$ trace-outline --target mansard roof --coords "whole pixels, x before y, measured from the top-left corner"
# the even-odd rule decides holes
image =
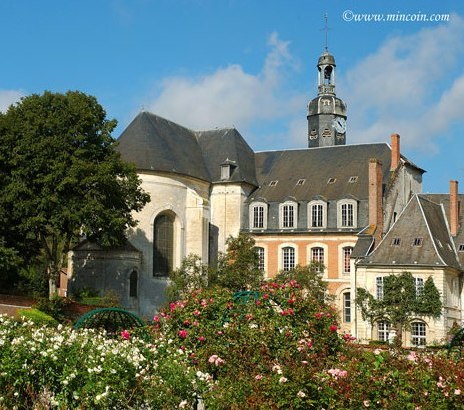
[[[118,140],[118,150],[121,154],[123,159],[136,165],[137,169],[141,171],[155,171],[170,172],[198,178],[210,182],[220,181],[220,165],[228,160],[237,165],[228,182],[246,182],[253,185],[257,185],[254,167],[254,153],[237,130],[233,128],[218,129],[209,131],[193,131],[156,115],[146,112],[141,112],[124,131]]]
[[[366,265],[435,266],[448,266],[460,269],[452,238],[449,232],[445,211],[442,205],[434,202],[424,196],[414,194],[404,210],[374,251],[359,264]]]
[[[259,197],[271,202],[280,202],[284,197],[293,196],[298,201],[309,201],[321,196],[329,200],[336,200],[345,198],[368,199],[368,167],[369,159],[374,158],[378,159],[382,162],[383,178],[384,185],[388,182],[390,175],[391,149],[388,144],[382,143],[370,144],[350,145],[264,152],[255,153],[257,178],[260,187],[250,196],[250,202]],[[298,185],[298,180],[306,180]],[[278,182],[270,185],[273,180]]]

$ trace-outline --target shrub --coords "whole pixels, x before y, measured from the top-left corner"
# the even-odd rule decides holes
[[[31,320],[34,324],[39,325],[48,325],[55,326],[59,323],[51,316],[35,308],[29,309],[18,309],[18,316]]]

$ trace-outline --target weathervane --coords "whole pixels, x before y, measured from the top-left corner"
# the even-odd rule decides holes
[[[328,51],[328,31],[331,29],[328,26],[328,15],[329,14],[325,13],[324,18],[325,21],[325,25],[323,29],[321,29],[325,31],[325,51]]]

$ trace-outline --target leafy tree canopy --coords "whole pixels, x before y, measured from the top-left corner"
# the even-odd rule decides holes
[[[427,279],[422,290],[418,292],[415,285],[415,280],[410,272],[404,272],[399,275],[390,275],[383,278],[383,298],[376,298],[366,290],[362,288],[357,288],[357,296],[355,302],[360,309],[363,319],[373,324],[378,320],[388,320],[399,332],[400,337],[402,329],[408,327],[411,320],[418,316],[438,318],[442,315],[442,304],[439,292],[434,283],[431,276]]]
[[[90,240],[96,241],[105,246],[120,244],[125,238],[125,230],[136,225],[132,212],[140,210],[149,200],[149,196],[143,192],[134,167],[122,161],[119,154],[115,149],[115,140],[110,136],[117,121],[106,119],[106,113],[95,98],[74,90],[64,94],[47,92],[41,95],[35,94],[24,98],[0,116],[0,205],[2,221],[5,225],[0,232],[4,239],[7,247],[28,248],[41,253],[47,262],[49,276],[57,277],[63,262],[63,258],[71,245],[84,235]]]

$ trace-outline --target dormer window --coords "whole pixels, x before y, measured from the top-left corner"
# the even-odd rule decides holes
[[[413,242],[413,246],[422,246],[423,238],[414,238]]]
[[[308,224],[310,228],[327,228],[327,203],[323,201],[317,200],[319,201],[313,201],[308,204],[308,216],[309,222]]]
[[[267,212],[268,208],[266,203],[260,202],[255,203],[251,204],[249,210],[250,218],[249,220],[250,228],[255,229],[267,229]]]
[[[271,187],[272,187],[276,186],[278,182],[277,180],[274,180],[270,182],[269,185]]]
[[[327,184],[332,184],[336,182],[336,178],[329,178],[327,182]]]
[[[358,176],[352,176],[350,177],[348,182],[351,183],[356,183],[358,179]]]
[[[393,238],[391,244],[391,246],[399,246],[401,242],[401,239],[396,237],[397,238]]]
[[[297,204],[294,202],[289,202],[289,201],[279,205],[279,209],[280,219],[279,217],[280,224],[280,228],[297,228]]]
[[[306,180],[307,179],[300,179],[298,180],[296,185],[300,186],[303,185],[304,185],[304,184]]]
[[[458,250],[460,252],[464,252],[464,244],[460,244]]]
[[[235,161],[232,161],[228,159],[227,158],[225,162],[221,164],[221,179],[222,181],[229,180],[231,177],[233,172],[236,167],[236,165]]]
[[[353,228],[357,226],[357,201],[350,199],[346,199],[338,201],[337,206],[337,228]]]

